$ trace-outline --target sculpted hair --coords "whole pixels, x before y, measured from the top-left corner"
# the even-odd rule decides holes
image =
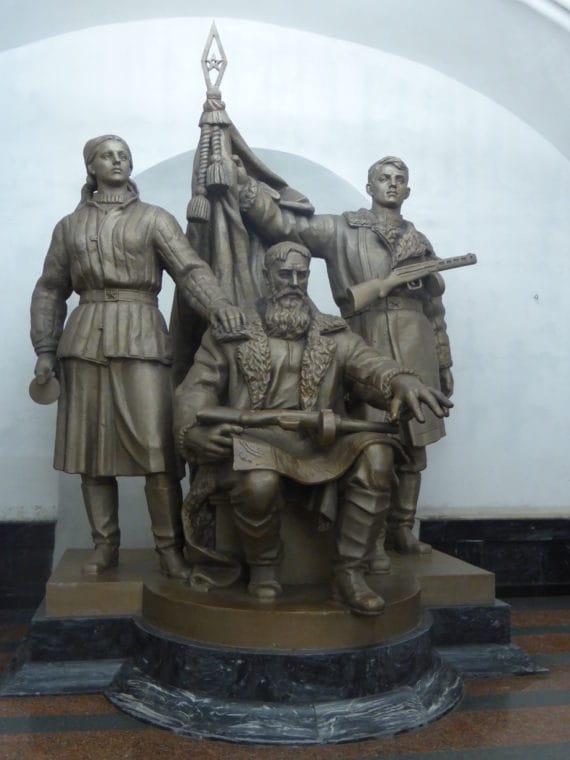
[[[83,155],[86,168],[92,162],[96,155],[98,148],[105,142],[111,140],[121,142],[125,148],[128,155],[131,169],[133,168],[133,163],[131,151],[127,142],[120,136],[112,134],[106,134],[91,139],[87,141],[83,149]]]
[[[89,200],[97,189],[97,184],[94,176],[89,171],[88,166],[94,159],[100,146],[106,141],[111,140],[121,142],[125,148],[128,155],[131,171],[133,167],[132,153],[128,144],[122,137],[112,134],[106,134],[91,139],[87,141],[83,149],[83,155],[85,166],[87,170],[87,175],[85,183],[82,188],[80,204]],[[134,193],[138,195],[138,190],[133,180],[129,180],[127,187]]]
[[[308,248],[301,244],[290,241],[283,241],[272,246],[266,251],[264,261],[264,267],[266,269],[276,261],[284,261],[291,252],[296,252],[303,256],[310,263],[311,254]]]
[[[409,178],[409,169],[403,160],[395,156],[386,156],[372,164],[368,171],[368,182],[370,183],[374,178],[377,172],[382,169],[382,167],[388,164],[395,166],[400,171],[405,173],[407,178]]]

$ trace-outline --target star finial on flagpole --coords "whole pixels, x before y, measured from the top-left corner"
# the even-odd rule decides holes
[[[207,38],[201,60],[203,73],[208,93],[214,89],[219,89],[227,64],[227,59],[214,21],[212,23],[209,34]],[[213,72],[217,72],[214,82],[212,81]]]

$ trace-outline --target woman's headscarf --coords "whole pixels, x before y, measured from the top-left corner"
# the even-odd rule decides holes
[[[128,155],[131,169],[133,168],[132,154],[129,145],[124,139],[117,135],[111,134],[105,134],[91,139],[86,142],[83,151],[83,156],[87,172],[87,176],[86,181],[81,190],[81,199],[80,203],[84,203],[92,198],[93,193],[97,190],[97,185],[95,177],[89,173],[88,165],[93,161],[97,153],[98,148],[105,142],[109,140],[113,140],[121,142],[124,146]],[[138,189],[134,181],[129,180],[126,188],[138,196]]]

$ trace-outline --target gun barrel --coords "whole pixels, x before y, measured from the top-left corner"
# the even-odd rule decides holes
[[[440,271],[477,264],[477,256],[471,252],[464,255],[437,260],[437,269]]]
[[[363,310],[380,298],[384,298],[396,287],[423,277],[434,272],[463,267],[477,263],[477,258],[475,254],[469,253],[464,255],[442,259],[430,259],[424,262],[419,262],[394,269],[387,278],[377,278],[360,283],[348,288],[346,294],[352,313]]]
[[[232,408],[216,407],[198,412],[197,419],[199,423],[208,425],[227,424],[232,424],[244,427],[259,427],[279,424],[279,410],[237,410]]]
[[[204,424],[221,424],[226,423],[238,425],[244,427],[260,427],[277,425],[286,430],[310,430],[316,433],[318,439],[324,446],[332,443],[338,434],[347,434],[361,432],[375,432],[385,434],[398,434],[399,428],[398,423],[363,420],[342,417],[329,410],[312,411],[304,410],[286,410],[281,409],[271,410],[239,410],[221,407],[213,407],[198,412],[197,417],[198,422]]]
[[[338,432],[343,433],[372,432],[395,435],[399,433],[399,426],[397,422],[389,422],[373,421],[354,419],[345,419],[339,418],[337,425]]]
[[[239,419],[240,421],[241,412],[232,408],[216,407],[212,407],[198,412],[196,416],[198,422],[202,424],[212,425],[228,423],[235,424],[240,424]]]

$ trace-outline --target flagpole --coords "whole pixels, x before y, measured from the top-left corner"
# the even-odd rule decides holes
[[[230,126],[231,122],[225,111],[225,105],[221,99],[221,91],[220,87],[228,62],[215,22],[212,23],[201,58],[202,70],[206,87],[206,98],[199,124],[201,132],[198,148],[198,160],[193,175],[192,196],[187,209],[187,218],[189,222],[209,222],[211,212],[207,189],[227,189],[230,183],[223,162],[223,129]]]

